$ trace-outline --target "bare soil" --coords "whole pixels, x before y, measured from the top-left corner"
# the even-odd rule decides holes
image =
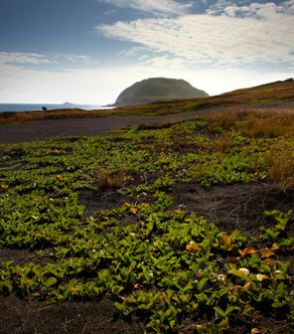
[[[256,232],[258,228],[265,224],[265,220],[264,211],[269,210],[277,209],[285,212],[294,208],[294,190],[283,191],[269,184],[263,183],[250,184],[246,185],[240,184],[235,184],[223,186],[216,186],[208,189],[204,189],[196,183],[179,183],[173,188],[174,206],[177,208],[181,207],[187,211],[194,212],[199,215],[205,216],[209,221],[217,225],[219,229],[227,232],[231,232],[237,229],[249,235]]]
[[[112,301],[106,298],[102,301],[81,303],[83,302],[51,304],[29,300],[25,301],[20,299],[15,296],[11,296],[6,298],[0,298],[0,334],[68,334],[72,334],[76,333],[83,334],[139,334],[144,333],[143,326],[138,320],[134,319],[127,320],[122,318],[114,306]]]

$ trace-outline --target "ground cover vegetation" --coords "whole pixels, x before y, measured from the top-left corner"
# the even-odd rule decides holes
[[[243,112],[235,113],[211,114],[205,118],[173,124],[130,127],[104,137],[68,137],[0,147],[0,306],[13,294],[19,300],[45,302],[48,307],[68,302],[82,305],[86,301],[94,304],[102,300],[110,300],[123,320],[124,326],[141,323],[140,328],[132,332],[130,327],[119,327],[118,333],[291,333],[293,321],[293,263],[290,258],[293,251],[294,149],[293,114],[281,115]],[[80,319],[73,330],[60,332],[96,333]]]

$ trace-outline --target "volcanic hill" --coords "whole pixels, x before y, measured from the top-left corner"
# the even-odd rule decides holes
[[[175,79],[159,78],[151,78],[136,83],[129,87],[124,90],[118,97],[115,103],[115,106],[133,105],[146,103],[150,103],[160,101],[169,101],[177,99],[190,99],[203,97],[207,97],[209,95],[207,93],[201,90],[197,89],[190,85],[187,81]]]

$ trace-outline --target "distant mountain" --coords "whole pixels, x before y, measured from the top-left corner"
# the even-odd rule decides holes
[[[64,102],[62,105],[62,107],[67,108],[74,108],[79,107],[79,105],[71,103],[72,102]]]
[[[201,90],[197,89],[190,85],[187,81],[175,79],[159,78],[151,78],[136,83],[124,90],[118,97],[115,103],[115,106],[133,105],[139,104],[150,103],[160,101],[168,101],[178,99],[190,99],[203,97],[207,97],[209,95],[207,93]]]

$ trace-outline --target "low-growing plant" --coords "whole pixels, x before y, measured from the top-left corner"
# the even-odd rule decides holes
[[[146,333],[225,333],[230,331],[236,323],[245,327],[249,333],[259,314],[267,318],[269,314],[287,324],[292,320],[293,299],[290,282],[290,263],[285,260],[293,250],[294,239],[291,234],[292,212],[267,210],[266,217],[257,217],[264,223],[259,236],[248,236],[237,230],[229,232],[212,223],[209,217],[198,216],[192,201],[204,192],[208,195],[211,187],[239,183],[232,188],[255,182],[286,182],[289,186],[289,162],[286,157],[292,157],[293,138],[268,138],[266,133],[259,137],[249,136],[241,125],[249,118],[246,114],[232,115],[233,121],[228,120],[212,122],[195,120],[162,127],[140,129],[133,127],[105,137],[51,139],[47,141],[0,147],[0,217],[0,248],[29,252],[30,256],[19,263],[4,260],[0,251],[0,295],[15,294],[20,297],[47,300],[58,302],[94,300],[110,297],[119,311],[130,320],[134,314],[144,322]],[[287,167],[279,169],[281,177],[269,173],[276,160]],[[186,190],[183,203],[175,202],[183,194],[174,192]],[[217,206],[222,194],[213,205]],[[200,192],[193,194],[195,187]]]

